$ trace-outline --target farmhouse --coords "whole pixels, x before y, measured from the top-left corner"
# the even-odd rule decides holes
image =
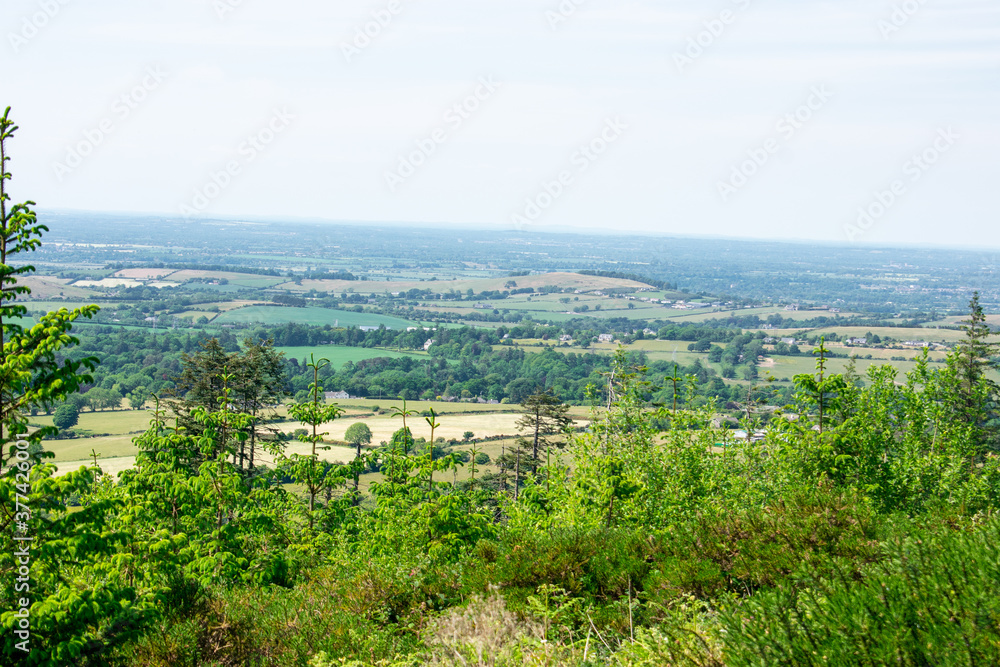
[[[861,337],[863,338],[854,337],[848,338],[845,342],[849,345],[860,345],[862,346],[867,344],[867,338]]]
[[[615,340],[613,334],[606,333],[598,335],[598,341],[602,343],[611,343]]]
[[[436,342],[435,339],[428,339],[425,343],[423,347],[424,350],[427,351]]]
[[[343,400],[350,399],[350,395],[344,391],[337,392],[325,392],[324,395],[327,400]]]

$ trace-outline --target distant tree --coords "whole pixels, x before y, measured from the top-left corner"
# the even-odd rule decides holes
[[[58,407],[55,412],[53,420],[53,424],[61,430],[66,430],[70,429],[78,424],[79,414],[79,410],[74,404],[66,403]]]
[[[517,378],[509,383],[506,388],[506,393],[511,403],[524,403],[532,395],[536,388],[536,382],[528,378]]]
[[[474,432],[470,431],[465,431],[463,434],[463,441],[467,442],[472,440],[475,436]]]
[[[106,408],[112,401],[109,390],[102,387],[95,387],[86,392],[85,397],[88,401],[91,411],[102,410]]]
[[[287,381],[282,354],[275,349],[272,340],[262,341],[245,340],[241,350],[229,353],[217,339],[213,338],[201,344],[201,349],[196,353],[182,355],[182,373],[175,378],[175,387],[170,393],[168,404],[182,426],[192,433],[200,434],[205,427],[191,415],[196,408],[218,409],[225,390],[233,411],[249,415],[250,419],[245,430],[247,438],[240,438],[238,445],[233,451],[233,463],[248,471],[253,470],[257,445],[262,438],[278,447],[279,440],[274,430],[266,425],[275,417],[275,409],[284,395]],[[228,449],[228,443],[220,443],[220,450]],[[228,376],[228,383],[222,379]]]
[[[533,472],[537,471],[540,447],[544,447],[548,454],[551,436],[560,432],[572,423],[572,419],[568,416],[569,406],[563,404],[550,390],[537,392],[531,395],[522,402],[523,414],[517,423],[517,427],[526,432],[526,437],[531,443],[531,464]]]
[[[144,407],[150,396],[148,391],[144,386],[139,386],[129,393],[128,400],[130,407],[134,410],[139,410]]]
[[[356,456],[355,463],[360,465],[362,445],[370,445],[373,436],[369,427],[364,422],[358,422],[349,426],[345,433],[345,440],[350,443],[355,445],[356,449]],[[354,476],[354,487],[355,497],[358,498],[359,480],[359,470],[356,468]]]
[[[277,431],[267,425],[276,417],[276,409],[286,394],[285,387],[287,380],[283,355],[275,349],[273,339],[255,341],[246,339],[242,351],[233,356],[233,376],[232,395],[235,409],[250,416],[247,442],[241,442],[239,453],[240,468],[253,469],[258,441],[262,439],[277,444]]]
[[[996,428],[987,428],[988,423],[996,420],[998,385],[986,375],[997,366],[994,360],[1000,344],[989,339],[995,335],[986,321],[977,290],[969,301],[969,317],[961,322],[965,337],[955,352],[955,365],[958,377],[956,391],[958,398],[960,418],[967,423],[977,426],[976,432],[982,435],[996,449]]]

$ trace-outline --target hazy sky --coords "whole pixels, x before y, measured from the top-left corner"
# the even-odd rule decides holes
[[[534,0],[4,0],[0,14],[1,107],[9,105],[22,129],[13,145],[14,199],[30,198],[49,208],[190,214],[489,224],[526,229],[557,227],[873,243],[902,242],[1000,245],[997,210],[1000,172],[1000,4],[995,0]]]

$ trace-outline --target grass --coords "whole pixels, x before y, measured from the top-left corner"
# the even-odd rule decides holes
[[[514,436],[519,433],[516,423],[521,415],[514,413],[486,413],[484,414],[449,415],[440,416],[438,420],[441,426],[435,430],[435,438],[440,437],[461,440],[464,432],[471,431],[478,437]],[[402,419],[386,415],[365,417],[364,419],[341,419],[324,426],[322,431],[328,433],[327,439],[343,441],[347,428],[357,421],[363,421],[373,433],[373,444],[390,441],[393,433],[402,427]],[[430,438],[430,428],[421,416],[407,418],[407,424],[415,437]],[[296,422],[287,422],[279,426],[283,432],[292,432],[299,428],[306,428],[303,424]]]
[[[112,435],[121,435],[142,432],[148,427],[151,416],[147,410],[117,410],[113,411],[80,412],[78,424],[73,430]],[[53,417],[49,415],[38,415],[30,419],[30,424],[52,426]]]
[[[774,356],[774,367],[761,366],[759,371],[762,378],[769,373],[778,379],[792,379],[795,375],[815,373],[816,361],[813,356]],[[914,352],[908,354],[901,351],[896,351],[898,356],[907,355],[907,361],[891,361],[875,358],[869,360],[861,358],[857,359],[856,368],[857,372],[863,375],[871,365],[891,365],[902,373],[909,372],[915,367],[915,362],[910,360],[918,353]],[[844,373],[850,359],[841,358],[828,359],[827,369],[829,373]],[[932,369],[939,366],[932,365]]]
[[[346,327],[355,326],[377,326],[381,325],[398,330],[413,326],[411,322],[398,318],[370,313],[362,313],[313,307],[248,306],[221,314],[214,320],[212,324],[246,324],[250,323],[271,324],[295,323],[311,325],[326,325]]]
[[[932,342],[956,342],[962,340],[965,335],[961,330],[926,328],[863,327],[836,327],[830,328],[817,329],[810,331],[810,335],[822,335],[835,332],[842,337],[864,337],[868,332],[881,337],[891,337],[898,341],[912,340]]]
[[[92,449],[99,454],[99,459],[135,456],[139,451],[132,442],[135,435],[115,435],[92,438],[81,438],[62,440],[50,440],[45,442],[45,448],[55,454],[55,459],[57,463],[68,461],[81,461],[88,460]]]
[[[131,468],[135,465],[135,455],[111,458],[98,458],[98,464],[104,473],[115,477],[118,473]],[[84,459],[68,461],[57,461],[57,475],[62,475],[77,470],[81,467],[91,466],[93,463],[93,459]]]
[[[35,313],[56,311],[62,308],[66,308],[71,310],[92,304],[92,301],[72,300],[26,300],[17,302],[28,308],[29,312]]]
[[[169,278],[171,282],[183,282],[195,279],[226,279],[230,285],[253,288],[266,288],[274,286],[287,280],[281,277],[218,271],[192,270],[182,270],[172,274]]]
[[[376,358],[398,358],[409,357],[430,358],[428,354],[421,351],[401,352],[379,348],[369,348],[329,345],[312,347],[307,346],[287,347],[278,347],[277,350],[285,354],[286,358],[305,359],[314,354],[317,359],[328,358],[334,368],[338,368],[349,362],[358,362],[364,360]]]

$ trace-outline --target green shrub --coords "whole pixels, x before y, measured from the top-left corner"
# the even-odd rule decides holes
[[[942,533],[938,528],[917,530],[913,536],[893,540],[888,547],[888,558],[872,566],[860,579],[846,569],[837,569],[832,576],[823,568],[807,563],[800,571],[800,580],[762,593],[748,600],[738,609],[726,615],[728,665],[898,664],[903,665],[1000,665],[1000,598],[995,594],[1000,586],[1000,521],[994,519],[978,530]]]

